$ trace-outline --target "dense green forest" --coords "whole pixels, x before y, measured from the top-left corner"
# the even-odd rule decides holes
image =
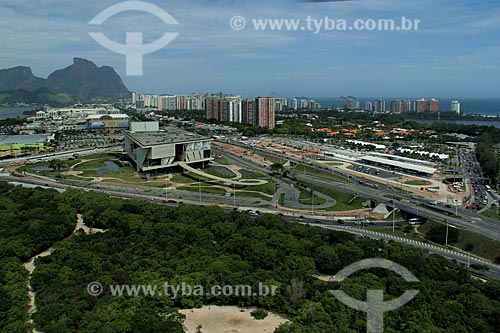
[[[452,333],[495,332],[500,325],[500,281],[484,283],[471,279],[467,271],[455,263],[401,244],[358,238],[352,235],[287,222],[275,215],[265,215],[255,219],[238,212],[225,213],[221,208],[184,206],[178,208],[106,197],[102,195],[69,191],[63,194],[52,191],[15,188],[5,185],[0,185],[1,219],[0,250],[2,254],[0,332],[25,332],[23,323],[26,319],[25,277],[21,265],[27,258],[57,241],[56,250],[51,256],[40,259],[32,278],[38,310],[34,317],[41,331],[49,333],[70,332],[183,332],[182,324],[183,318],[176,309],[198,307],[204,304],[254,306],[280,314],[293,322],[275,331],[281,333],[366,332],[366,314],[347,307],[335,299],[328,290],[340,288],[355,298],[365,299],[367,289],[385,289],[386,299],[398,298],[406,289],[420,289],[418,296],[403,308],[385,314],[385,332],[447,332]],[[251,285],[256,287],[260,282],[280,287],[274,297],[180,297],[173,299],[157,296],[144,297],[112,296],[108,290],[99,297],[90,296],[86,290],[88,283],[96,280],[105,285],[183,283],[206,286],[221,285]],[[413,272],[421,282],[409,284],[399,276],[385,270],[368,270],[354,274],[342,283],[318,281],[315,274],[333,274],[359,259],[379,257],[395,261]],[[103,234],[87,235],[81,231],[66,239],[74,225],[76,212],[82,213],[87,225],[109,230]]]
[[[28,301],[26,285],[27,273],[22,266],[28,259],[52,246],[56,242],[70,235],[75,225],[75,217],[76,212],[66,201],[62,195],[55,191],[34,190],[12,187],[0,181],[0,298],[0,332],[26,332],[27,308]]]

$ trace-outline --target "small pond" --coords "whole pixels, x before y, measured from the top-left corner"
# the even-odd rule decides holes
[[[99,174],[103,174],[107,172],[115,172],[120,174],[124,173],[120,170],[120,166],[114,162],[110,161],[106,161],[104,166],[103,167],[90,169],[89,170],[95,171]]]
[[[230,170],[224,167],[220,166],[209,166],[209,169],[224,175],[231,178],[236,177],[236,174],[235,174]]]

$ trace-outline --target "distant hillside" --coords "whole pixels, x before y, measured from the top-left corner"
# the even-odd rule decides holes
[[[54,106],[63,106],[76,103],[74,97],[69,94],[65,93],[59,93],[55,94],[45,88],[40,88],[34,91],[28,91],[24,89],[10,90],[8,91],[0,92],[0,104],[14,104],[18,103],[37,104],[43,105],[46,104]]]
[[[25,92],[31,92],[38,96],[37,90],[44,87],[50,94],[68,94],[73,96],[75,100],[86,101],[101,99],[116,100],[122,98],[127,97],[130,93],[119,76],[113,68],[108,66],[98,67],[92,62],[81,58],[75,58],[72,65],[60,70],[55,71],[47,79],[39,78],[33,75],[31,68],[27,67],[15,67],[10,69],[0,70],[0,91],[4,91],[8,92],[13,96],[21,96],[25,98],[35,98],[34,96],[30,97]],[[25,100],[20,100],[16,102],[21,102]]]

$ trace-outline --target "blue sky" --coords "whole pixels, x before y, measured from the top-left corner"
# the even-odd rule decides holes
[[[176,18],[180,25],[166,25],[159,19],[147,13],[129,12],[117,15],[98,28],[87,23],[102,10],[121,1],[113,0],[38,0],[18,0],[0,3],[0,69],[22,65],[31,66],[35,75],[45,77],[55,70],[70,65],[74,56],[93,60],[98,65],[114,66],[130,90],[155,93],[223,92],[253,96],[274,93],[284,96],[336,97],[341,95],[411,97],[500,97],[500,3],[496,0],[476,1],[466,0],[361,0],[346,2],[307,3],[290,0],[262,1],[150,0]],[[326,17],[334,19],[398,19],[402,16],[421,20],[419,31],[403,32],[343,31],[314,33],[309,31],[254,31],[251,19],[304,19],[308,16],[318,19]],[[98,44],[89,36],[88,32],[102,32],[112,40],[123,43],[127,32],[144,32],[146,42],[155,41],[166,32],[178,32],[179,36],[170,45],[144,58],[144,75],[140,77],[125,76],[125,56],[111,52]],[[247,19],[248,27],[241,31],[232,31],[229,22],[237,14]]]

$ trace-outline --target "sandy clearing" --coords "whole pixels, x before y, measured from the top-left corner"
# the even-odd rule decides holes
[[[282,324],[289,321],[277,315],[271,313],[263,320],[256,320],[250,314],[253,309],[243,309],[233,306],[206,306],[199,309],[188,309],[179,311],[187,317],[184,324],[187,329],[186,333],[196,333],[197,325],[202,325],[201,333],[271,333]]]

